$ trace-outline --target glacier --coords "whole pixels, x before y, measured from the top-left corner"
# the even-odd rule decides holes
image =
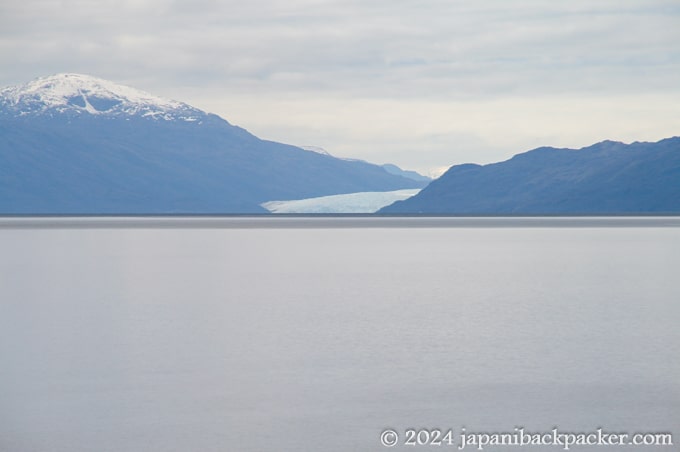
[[[344,213],[373,213],[386,206],[396,201],[407,199],[417,194],[421,189],[404,189],[395,191],[379,192],[362,192],[318,197],[295,200],[273,201],[264,202],[260,205],[272,213],[279,214],[298,214],[325,213],[329,214]]]

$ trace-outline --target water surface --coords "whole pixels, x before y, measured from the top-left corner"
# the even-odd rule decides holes
[[[680,441],[680,278],[680,229],[677,219],[566,219],[367,219],[246,218],[163,219],[0,219],[0,450],[6,451],[364,451],[383,450],[378,437],[385,428],[466,428],[471,431],[511,431],[519,425],[532,430],[592,431],[598,427],[623,432],[668,431]]]

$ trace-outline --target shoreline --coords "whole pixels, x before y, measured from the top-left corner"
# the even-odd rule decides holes
[[[604,228],[680,228],[680,215],[668,216],[509,216],[402,216],[362,215],[270,215],[259,215],[145,215],[59,216],[55,215],[43,216],[0,216],[0,229],[183,229],[304,229],[327,228]]]

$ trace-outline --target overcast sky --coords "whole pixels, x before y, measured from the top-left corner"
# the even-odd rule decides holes
[[[76,72],[97,76],[185,102],[217,114],[263,138],[294,144],[320,146],[336,156],[361,158],[378,163],[390,162],[424,172],[458,163],[498,161],[537,146],[580,147],[606,139],[625,141],[652,141],[680,134],[680,0],[465,0],[227,0],[5,0],[0,3],[0,86],[11,85],[59,72]]]

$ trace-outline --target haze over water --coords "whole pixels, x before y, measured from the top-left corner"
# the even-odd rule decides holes
[[[285,226],[286,219],[262,218],[187,225],[112,222],[33,227],[30,219],[11,227],[5,218],[0,228],[0,450],[13,452],[168,451],[381,451],[380,434],[384,429],[428,428],[511,433],[516,426],[539,432],[557,427],[564,431],[672,432],[676,446],[680,439],[680,279],[680,228],[676,220],[578,219],[533,220],[451,219],[416,227],[402,219],[304,220]],[[673,447],[626,447],[631,450],[672,450]],[[488,448],[484,450],[523,450],[518,447]]]

